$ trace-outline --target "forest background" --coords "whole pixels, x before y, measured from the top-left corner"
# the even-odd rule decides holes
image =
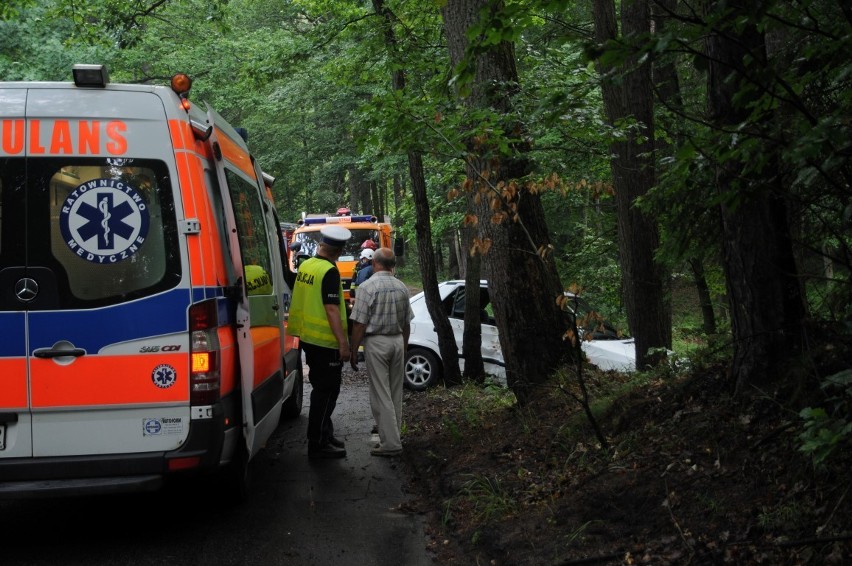
[[[686,382],[713,366],[730,405],[761,397],[776,403],[797,449],[810,458],[814,471],[832,461],[852,437],[852,370],[848,349],[852,331],[850,147],[852,143],[852,12],[846,2],[826,0],[772,1],[597,0],[588,3],[565,0],[333,1],[329,0],[7,0],[0,8],[0,80],[69,80],[73,63],[106,63],[114,82],[165,84],[173,73],[184,72],[194,78],[191,100],[208,102],[232,123],[245,128],[263,170],[277,178],[273,190],[282,220],[347,206],[354,211],[391,217],[397,233],[408,241],[405,273],[418,275],[433,308],[448,384],[460,381],[455,346],[435,310],[437,277],[488,278],[511,390],[519,406],[530,404],[537,386],[553,383],[554,372],[572,370],[572,395],[595,423],[576,342],[579,335],[561,299],[564,288],[579,292],[636,339],[638,367]],[[688,287],[697,299],[689,312],[678,310],[678,290]],[[465,374],[481,379],[472,349],[465,352]],[[614,441],[596,424],[596,435],[603,450]]]

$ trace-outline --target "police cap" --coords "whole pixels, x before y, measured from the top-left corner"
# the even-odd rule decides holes
[[[352,233],[347,229],[340,226],[323,226],[320,231],[322,235],[322,242],[327,245],[338,248],[344,247],[346,241],[350,239]]]

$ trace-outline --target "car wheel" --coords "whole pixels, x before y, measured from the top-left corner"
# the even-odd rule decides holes
[[[293,419],[298,417],[301,413],[303,405],[304,381],[301,360],[299,358],[298,369],[295,379],[291,396],[284,402],[281,415],[283,419]]]
[[[433,353],[427,350],[418,348],[414,348],[409,350],[406,356],[404,385],[409,389],[416,391],[422,391],[439,381],[442,369],[442,365],[438,357]]]

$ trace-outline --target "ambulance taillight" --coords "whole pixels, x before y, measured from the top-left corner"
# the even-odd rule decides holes
[[[210,300],[191,305],[189,312],[190,342],[190,405],[210,405],[218,401],[220,394],[220,387],[218,325],[218,306],[216,300]]]

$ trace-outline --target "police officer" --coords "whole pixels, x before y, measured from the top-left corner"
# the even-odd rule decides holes
[[[288,332],[294,336],[298,336],[310,370],[309,376],[312,387],[307,434],[309,458],[342,458],[346,456],[345,444],[335,437],[331,416],[335,408],[340,389],[342,365],[350,359],[350,347],[347,334],[346,308],[340,275],[335,262],[339,259],[346,241],[352,236],[348,229],[338,226],[326,226],[321,229],[322,237],[317,255],[301,264],[296,278],[289,315]]]

